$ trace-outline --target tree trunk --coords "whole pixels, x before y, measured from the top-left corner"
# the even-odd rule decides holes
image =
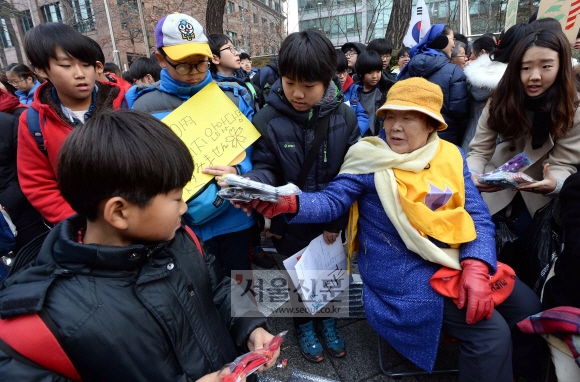
[[[17,37],[17,34],[10,19],[6,19],[5,18],[6,22],[7,31],[9,35],[16,53],[18,63],[24,63],[19,41]]]
[[[223,19],[225,10],[226,0],[207,0],[206,21],[206,34],[223,33]]]
[[[393,1],[392,10],[386,32],[385,38],[390,41],[395,49],[399,49],[402,45],[402,42],[409,26],[412,9],[412,0],[396,0],[398,1]]]

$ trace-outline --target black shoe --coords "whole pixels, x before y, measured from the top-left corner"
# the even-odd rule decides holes
[[[275,260],[271,255],[267,254],[260,248],[260,251],[251,255],[252,261],[254,264],[261,268],[268,269],[270,269],[276,266],[276,264],[277,264]]]

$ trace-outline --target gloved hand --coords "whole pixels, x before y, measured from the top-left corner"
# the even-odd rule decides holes
[[[296,195],[289,196],[280,196],[278,202],[276,203],[258,200],[258,199],[251,201],[251,207],[257,211],[265,217],[270,219],[275,216],[285,213],[296,213],[298,209],[298,203]]]
[[[466,323],[470,324],[474,324],[484,318],[490,319],[494,310],[494,304],[492,298],[492,292],[489,283],[490,278],[489,273],[489,267],[483,261],[472,259],[467,259],[460,262],[463,269],[460,279],[458,305],[459,309],[463,309],[467,301]]]

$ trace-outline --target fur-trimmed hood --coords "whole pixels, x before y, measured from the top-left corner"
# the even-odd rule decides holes
[[[483,54],[474,61],[471,62],[465,67],[464,72],[469,83],[473,86],[490,90],[495,90],[507,67],[507,64],[495,61],[491,61],[488,54]]]

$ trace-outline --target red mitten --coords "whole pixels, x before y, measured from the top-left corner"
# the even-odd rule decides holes
[[[489,271],[489,267],[483,261],[472,259],[467,259],[460,262],[463,269],[461,276],[459,288],[459,298],[458,306],[461,310],[467,303],[466,323],[473,324],[485,318],[489,320],[493,314],[494,308],[494,304],[492,298],[492,292],[489,282],[490,278]]]
[[[251,204],[253,208],[265,217],[270,219],[275,216],[285,213],[296,213],[298,208],[297,198],[295,194],[290,196],[280,196],[278,202],[276,203],[258,200],[253,200]]]

